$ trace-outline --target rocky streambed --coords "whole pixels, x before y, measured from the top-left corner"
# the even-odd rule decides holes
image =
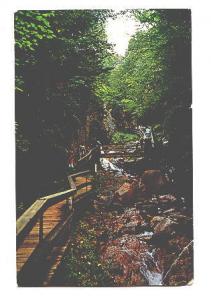
[[[93,206],[85,214],[74,231],[69,250],[57,274],[54,285],[75,286],[179,286],[189,284],[193,278],[193,250],[192,217],[186,209],[185,199],[180,199],[171,193],[145,197],[140,192],[137,177],[130,176],[109,161],[103,160],[103,168],[99,173],[97,185],[98,189],[98,197],[93,200]]]

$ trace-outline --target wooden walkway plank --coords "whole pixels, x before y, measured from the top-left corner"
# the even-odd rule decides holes
[[[17,271],[18,273],[23,266],[28,260],[30,256],[39,244],[39,221],[38,221],[24,240],[20,247],[18,248],[16,253],[17,257]],[[66,200],[63,201],[58,203],[50,207],[44,212],[43,217],[43,237],[46,237],[55,227],[62,219],[63,212],[62,209],[66,203]],[[22,258],[20,262],[20,257]]]
[[[34,211],[39,216],[39,207],[42,211],[43,207],[45,207],[45,209],[43,213],[42,223],[43,227],[43,232],[42,237],[44,240],[52,235],[53,240],[57,235],[57,227],[59,231],[60,225],[64,223],[66,227],[64,220],[69,220],[69,216],[67,219],[67,199],[61,200],[56,202],[51,196],[47,196],[42,198],[34,204],[32,206],[33,209],[30,210],[30,214]],[[39,246],[40,244],[40,235],[39,231],[40,227],[40,220],[38,219],[35,223],[30,231],[21,242],[17,249],[16,254],[17,274],[21,271],[32,255]],[[45,272],[46,274],[44,282],[45,286],[49,284],[55,273],[61,261],[69,240],[68,235],[65,240],[61,239],[58,244],[55,245],[46,258],[46,263],[47,268]],[[83,175],[74,177],[74,183],[76,188],[76,192],[73,199],[77,202],[77,198],[80,198],[88,192],[92,190],[91,182],[91,178],[88,177],[88,171],[85,171]],[[21,225],[28,221],[22,216],[21,223],[18,228],[21,232],[25,228]],[[48,199],[52,200],[53,205],[49,206],[45,206]],[[61,197],[63,193],[58,193],[53,195]],[[64,192],[64,198],[67,192],[68,191]],[[90,184],[86,186],[86,184]]]

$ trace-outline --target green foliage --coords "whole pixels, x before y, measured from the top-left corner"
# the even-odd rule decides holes
[[[138,135],[129,133],[119,132],[115,132],[112,137],[112,143],[117,144],[123,144],[129,142],[135,141],[139,139]]]
[[[99,251],[97,249],[97,245],[96,234],[95,230],[90,228],[86,222],[80,221],[75,232],[74,232],[71,245],[67,254],[64,258],[58,274],[57,275],[58,281],[66,285],[71,286],[89,287],[100,286],[106,286],[110,280],[107,272],[107,268],[100,263]]]
[[[162,121],[165,116],[166,105],[170,105],[174,106],[176,104],[189,105],[191,101],[189,92],[191,87],[190,74],[190,18],[188,10],[136,10],[132,12],[138,21],[142,23],[142,28],[131,38],[126,56],[122,60],[118,62],[114,69],[99,85],[97,89],[97,94],[106,102],[111,104],[114,109],[117,107],[123,112],[130,112],[132,118],[146,119],[148,123]],[[184,87],[184,82],[187,82],[187,87]]]
[[[16,85],[16,123],[17,159],[18,163],[17,168],[17,199],[25,201],[37,197],[37,191],[42,194],[47,192],[45,183],[51,183],[59,178],[66,176],[68,150],[72,142],[77,139],[79,133],[85,122],[87,114],[95,107],[96,110],[100,108],[95,95],[93,86],[96,78],[107,71],[105,63],[109,56],[110,46],[107,42],[104,27],[105,18],[111,15],[111,11],[103,10],[60,10],[56,11],[18,11],[15,15]],[[31,179],[27,174],[31,173]],[[37,182],[33,186],[32,182]]]
[[[191,110],[190,108],[192,99],[191,90],[191,19],[190,10],[180,9],[159,10],[134,10],[130,12],[140,23],[140,28],[130,40],[128,50],[124,58],[118,61],[113,70],[105,77],[99,83],[96,89],[97,95],[112,108],[112,115],[120,125],[126,119],[128,124],[132,123],[134,120],[144,124],[153,126],[159,124],[160,128],[157,132],[158,138],[160,141],[164,135],[169,141],[169,149],[168,158],[176,167],[178,171],[178,177],[181,183],[191,178],[192,166],[191,158],[192,154],[191,131]],[[187,176],[183,177],[186,172]]]
[[[18,11],[15,15],[15,38],[16,46],[21,49],[28,51],[33,51],[39,44],[39,40],[46,39],[51,39],[55,37],[55,36],[50,24],[50,18],[54,16],[54,12],[40,11]]]
[[[117,65],[115,69],[107,78],[107,82],[102,85],[100,91],[105,101],[112,103],[112,105],[117,106],[124,112],[129,112],[135,118],[139,118],[143,117],[145,112],[153,105],[160,100],[166,89],[164,78],[165,78],[166,66],[164,62],[165,52],[166,38],[164,34],[159,33],[157,28],[151,26],[147,31],[138,31],[136,35],[131,39],[126,57]]]

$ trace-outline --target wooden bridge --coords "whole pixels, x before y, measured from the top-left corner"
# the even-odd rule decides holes
[[[139,143],[131,145],[114,144],[108,145],[103,145],[101,148],[101,152],[100,156],[103,157],[109,158],[122,157],[134,157],[132,158],[139,157],[143,157],[143,148]]]
[[[65,191],[43,197],[35,201],[21,216],[17,221],[16,225],[17,229],[17,248],[16,252],[17,272],[17,280],[19,286],[46,286],[50,285],[53,278],[70,241],[70,234],[71,226],[77,218],[81,208],[87,206],[94,192],[93,185],[93,171],[88,170],[69,175],[68,177],[70,188]],[[89,159],[93,153],[92,150],[86,158]]]
[[[130,143],[120,144],[113,144],[105,145],[101,146],[101,151],[100,155],[101,157],[112,158],[119,157],[136,158],[143,157],[145,153],[146,147],[145,148],[146,143],[145,136],[145,127],[141,126],[137,127],[139,128],[133,129],[129,129],[128,127],[127,131],[138,135],[139,137],[139,141]],[[155,145],[153,133],[151,126],[150,129],[150,137],[148,138],[151,148],[155,148]]]

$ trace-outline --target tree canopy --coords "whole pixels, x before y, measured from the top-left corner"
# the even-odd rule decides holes
[[[15,39],[16,61],[16,131],[18,175],[16,180],[21,180],[28,187],[29,191],[34,189],[34,179],[38,188],[43,193],[41,186],[44,182],[51,181],[56,177],[65,176],[65,170],[67,163],[67,152],[71,143],[78,134],[78,130],[82,127],[90,107],[98,104],[92,87],[96,77],[106,72],[106,60],[112,47],[108,44],[104,28],[106,17],[111,16],[111,12],[107,10],[65,10],[63,11],[18,11],[15,15]],[[25,194],[22,184],[18,184],[21,193]],[[29,180],[28,173],[33,173]]]
[[[165,10],[134,10],[129,12],[140,22],[140,28],[130,40],[128,49],[126,55],[121,60],[117,59],[115,68],[108,74],[102,78],[96,88],[96,94],[108,104],[112,109],[114,117],[120,122],[127,119],[130,124],[132,119],[139,123],[153,126],[161,136],[165,136],[169,141],[169,158],[173,163],[177,165],[177,169],[182,169],[183,174],[188,173],[186,178],[191,178],[192,166],[191,120],[191,103],[192,99],[191,90],[191,19],[190,10],[176,10],[169,9]]]
[[[190,27],[190,12],[186,10],[151,10],[137,11],[131,11],[138,21],[144,26],[131,38],[126,56],[120,60],[115,68],[101,83],[98,87],[97,92],[99,96],[109,103],[115,104],[124,110],[130,112],[134,117],[143,120],[146,118],[148,123],[163,118],[162,113],[165,113],[165,106],[170,106],[175,104],[189,107],[191,103],[191,82]],[[160,109],[159,113],[152,111],[162,105],[162,110]]]

